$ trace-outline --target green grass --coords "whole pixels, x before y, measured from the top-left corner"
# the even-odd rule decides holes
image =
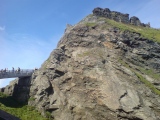
[[[154,85],[147,80],[141,75],[136,72],[135,73],[136,75],[140,80],[142,82],[154,92],[152,93],[158,94],[156,95],[160,95],[160,91],[154,87]]]
[[[137,70],[135,70],[128,65],[128,64],[121,60],[118,61],[124,66],[129,69],[133,72],[134,72],[137,77],[138,77],[140,81],[146,85],[146,86],[152,90],[152,92],[158,95],[160,95],[160,90],[156,89],[153,84],[146,79],[140,74],[137,72],[135,71]],[[152,71],[150,70],[147,72],[151,73],[154,71],[150,72]],[[148,74],[147,73],[147,75],[148,75]]]
[[[79,54],[78,55],[77,53],[78,57],[83,57],[88,56],[92,53],[90,51],[87,51],[83,52]]]
[[[32,97],[31,98],[30,96],[29,101],[34,101],[36,99]]]
[[[94,22],[90,23],[85,23],[85,25],[89,27],[93,27],[96,26],[96,23]]]
[[[156,73],[155,73],[153,69],[147,69],[140,67],[139,69],[141,72],[146,74],[157,80],[160,80],[160,74]]]
[[[122,31],[128,30],[132,32],[140,33],[141,35],[141,37],[149,39],[154,41],[160,43],[160,30],[151,28],[144,27],[131,25],[130,24],[126,24],[114,21],[115,20],[106,19],[106,23],[114,27],[116,27],[120,29]]]
[[[36,111],[34,107],[25,105],[21,103],[20,103],[15,100],[10,96],[8,96],[0,92],[0,109],[9,113],[21,119],[22,120],[49,120],[46,118],[42,117],[38,111],[37,110]]]
[[[45,113],[47,118],[51,119],[51,113],[47,111],[46,113]]]
[[[118,22],[115,21],[107,18],[101,17],[100,18],[99,16],[98,21],[104,21],[108,24],[103,24],[103,26],[101,27],[104,31],[105,27],[107,29],[111,27],[116,27],[120,29],[122,31],[126,31],[126,30],[131,32],[135,32],[140,34],[142,38],[146,38],[150,40],[152,40],[156,42],[160,43],[160,29],[149,28],[147,27],[137,26],[129,24],[126,24]],[[90,22],[84,24],[89,27],[93,27],[97,25],[97,23],[96,22],[88,23]]]
[[[0,97],[4,98],[9,97],[7,95],[2,93],[1,91],[0,93]]]

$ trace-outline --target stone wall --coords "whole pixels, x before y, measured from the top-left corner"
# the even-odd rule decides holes
[[[129,19],[129,14],[125,14],[115,11],[109,11],[111,10],[107,8],[103,9],[98,7],[93,10],[93,15],[98,16],[104,17],[117,21],[117,22],[121,22],[127,24],[131,24],[137,26],[150,27],[150,24],[146,24],[142,23],[141,22],[138,17],[136,17],[134,16]]]

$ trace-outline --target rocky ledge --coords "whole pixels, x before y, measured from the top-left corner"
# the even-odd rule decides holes
[[[129,19],[129,14],[125,14],[115,11],[110,11],[110,9],[106,8],[105,9],[101,8],[97,7],[99,8],[95,8],[93,11],[93,14],[97,16],[105,17],[116,21],[119,22],[125,23],[128,24],[136,25],[137,26],[150,27],[150,23],[146,24],[140,22],[139,18],[134,16]]]

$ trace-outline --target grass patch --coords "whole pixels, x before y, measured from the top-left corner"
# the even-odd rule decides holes
[[[130,30],[128,31],[139,33],[141,34],[141,37],[149,39],[154,41],[160,43],[160,30],[152,28],[142,27],[143,26],[138,26],[127,24],[122,23],[114,21],[115,20],[106,19],[106,23],[107,23],[112,26],[115,27],[119,28],[121,31]]]
[[[95,22],[90,22],[92,23],[85,23],[85,25],[89,27],[93,27],[97,25]]]
[[[83,57],[91,55],[91,51],[86,51],[80,54],[78,54],[77,53],[78,57]]]
[[[47,111],[46,113],[45,113],[47,118],[49,118],[49,120],[50,120],[52,116],[51,117],[51,113]]]
[[[141,72],[146,74],[157,80],[160,80],[160,74],[154,72],[154,70],[152,69],[139,68],[139,69]]]
[[[5,98],[9,96],[1,92],[0,93],[0,97]]]
[[[142,83],[143,83],[149,88],[153,91],[152,92],[158,95],[160,95],[160,90],[156,89],[152,83],[151,83],[140,74],[137,72],[126,63],[124,61],[120,60],[118,61],[127,68],[131,70],[131,71],[135,73],[135,74],[139,79]],[[148,72],[151,73],[151,71]]]
[[[36,99],[32,97],[31,98],[30,96],[29,101],[34,101]]]
[[[0,109],[7,112],[8,113],[19,118],[23,120],[48,120],[48,119],[41,116],[40,114],[34,107],[26,105],[23,104],[18,102],[15,100],[10,96],[8,96],[0,92]]]
[[[136,72],[135,73],[136,75],[140,80],[142,82],[154,92],[155,94],[160,95],[160,91],[154,87],[154,85],[147,80],[141,75]]]

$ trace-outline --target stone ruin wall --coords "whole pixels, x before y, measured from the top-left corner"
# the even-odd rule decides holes
[[[129,19],[129,14],[125,14],[115,11],[109,11],[111,10],[107,8],[103,9],[98,7],[99,8],[95,8],[93,11],[93,15],[98,16],[104,17],[117,21],[117,22],[121,22],[127,24],[131,24],[137,26],[150,27],[150,26],[149,22],[148,24],[141,23],[141,22],[138,17],[136,17],[134,16]]]

